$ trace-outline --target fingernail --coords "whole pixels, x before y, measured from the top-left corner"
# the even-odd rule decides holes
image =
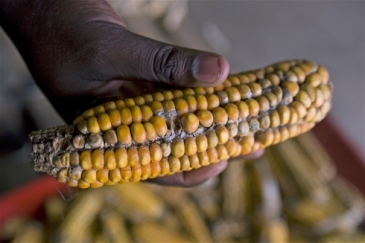
[[[219,56],[210,54],[201,54],[194,59],[192,67],[192,72],[195,79],[202,82],[209,83],[213,83],[217,80],[218,80],[221,70],[219,59]]]

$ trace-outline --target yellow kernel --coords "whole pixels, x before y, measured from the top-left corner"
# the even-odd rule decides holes
[[[197,145],[194,137],[187,137],[184,142],[185,146],[185,154],[189,156],[195,154],[197,151]]]
[[[239,111],[236,105],[231,103],[230,103],[228,104],[224,107],[224,108],[227,114],[229,119],[233,121],[236,121],[239,117]]]
[[[220,144],[216,147],[216,150],[218,155],[218,159],[221,160],[225,160],[229,159],[229,155],[227,149],[224,145]]]
[[[139,160],[140,164],[143,165],[149,164],[151,161],[151,157],[149,147],[145,146],[142,146],[138,148],[138,152]]]
[[[282,142],[288,139],[289,137],[289,133],[288,129],[284,126],[282,127],[279,128],[279,129],[281,136],[281,142]]]
[[[272,110],[269,115],[270,117],[270,126],[273,128],[278,127],[280,124],[280,116],[278,112],[279,111],[273,110]]]
[[[179,138],[176,138],[172,141],[171,146],[171,154],[176,157],[178,158],[182,157],[185,153],[185,148],[183,139]]]
[[[130,128],[133,139],[135,141],[138,143],[144,143],[146,140],[146,133],[143,124],[139,122],[134,122],[136,123],[132,123],[131,128]]]
[[[315,101],[316,97],[316,88],[313,87],[308,84],[305,83],[301,85],[301,90],[305,91],[308,95],[310,97],[310,101],[313,102]]]
[[[151,173],[150,178],[154,178],[158,176],[161,172],[161,169],[159,161],[157,162],[152,162],[149,164],[151,169]]]
[[[233,155],[237,154],[237,150],[240,148],[238,142],[234,139],[230,139],[223,145],[225,146],[229,156],[235,156]]]
[[[142,121],[145,122],[149,121],[150,119],[153,115],[152,108],[151,110],[150,106],[146,105],[143,105],[140,107],[142,116]]]
[[[252,116],[257,116],[260,110],[260,107],[258,102],[254,99],[249,99],[245,101],[247,105],[249,110],[249,114]]]
[[[288,124],[296,124],[298,122],[299,118],[298,114],[294,108],[290,107],[289,106],[290,114],[290,120],[289,118]]]
[[[120,170],[121,169],[115,168],[112,170],[110,170],[109,177],[110,177],[110,181],[114,182],[115,183],[116,183],[122,180],[122,178]]]
[[[206,152],[209,159],[209,163],[215,163],[219,162],[218,153],[216,149],[214,148],[208,148]]]
[[[258,132],[256,135],[258,142],[260,142],[263,146],[267,147],[271,145],[273,143],[274,139],[274,135],[272,131],[270,130],[268,131],[262,132]]]
[[[328,113],[331,107],[331,103],[330,101],[326,101],[320,109],[321,109],[322,114],[324,114],[324,115]]]
[[[271,92],[267,92],[263,94],[265,95],[264,96],[268,99],[270,107],[275,107],[278,103],[278,101],[276,95],[275,95]]]
[[[268,99],[264,96],[260,96],[256,98],[257,103],[258,101],[259,107],[260,112],[267,112],[269,110],[270,106]]]
[[[170,172],[172,173],[179,172],[181,168],[181,166],[179,158],[171,155],[168,158],[169,168],[170,166]]]
[[[299,119],[301,119],[307,114],[307,110],[305,106],[301,102],[297,101],[293,101],[291,104],[291,105],[296,111],[299,117]]]
[[[69,179],[67,183],[68,186],[71,187],[77,187],[78,185],[78,180],[73,179]]]
[[[249,78],[245,75],[243,74],[237,76],[240,81],[241,84],[246,84],[250,82]]]
[[[236,102],[241,100],[241,96],[239,90],[235,87],[230,87],[225,90],[228,96],[229,102]]]
[[[130,108],[131,115],[132,117],[132,121],[135,122],[141,122],[142,120],[142,114],[141,110],[139,106],[133,106],[131,107]]]
[[[149,164],[145,164],[147,165],[142,165],[141,168],[141,180],[145,180],[149,178],[151,174],[151,168]]]
[[[91,157],[93,168],[97,170],[103,168],[104,166],[104,157],[103,150],[99,149],[97,149],[93,151]]]
[[[193,95],[191,96],[195,95],[195,94],[194,90],[190,88],[187,88],[183,90],[184,97],[185,96],[190,96]]]
[[[84,111],[82,115],[83,118],[86,119],[91,118],[89,117],[94,117],[95,115],[95,113],[93,109],[89,109],[85,111]]]
[[[311,100],[309,96],[305,91],[301,90],[300,90],[295,98],[295,100],[300,102],[307,108],[309,108],[311,105]]]
[[[216,134],[218,138],[218,143],[220,144],[224,144],[228,141],[229,137],[229,133],[228,129],[224,126],[221,125],[219,126],[215,129]]]
[[[138,167],[131,167],[132,176],[131,177],[129,181],[132,182],[136,182],[140,181],[142,175],[142,171],[141,166],[136,166]]]
[[[226,88],[230,87],[233,85],[231,83],[228,79],[226,80],[222,83],[225,89]]]
[[[249,86],[245,84],[242,84],[236,87],[239,92],[241,99],[247,99],[252,97],[252,93],[251,90]]]
[[[84,121],[84,118],[82,116],[78,116],[73,122],[73,124],[77,125],[78,124],[82,121]]]
[[[120,174],[122,174],[122,179],[125,180],[129,180],[132,176],[132,168],[128,165],[126,166],[122,169],[120,169]]]
[[[145,101],[143,97],[142,96],[138,96],[134,98],[135,104],[138,106],[144,105],[145,103]]]
[[[257,77],[256,76],[254,73],[250,72],[249,72],[245,74],[247,75],[246,76],[249,78],[250,82],[250,83],[255,82]]]
[[[81,177],[85,182],[90,183],[95,183],[96,181],[96,170],[84,170],[82,173]]]
[[[321,107],[325,101],[324,93],[323,93],[321,89],[316,89],[316,98],[314,102],[314,106],[319,107]]]
[[[249,110],[249,108],[247,104],[243,101],[240,101],[236,103],[236,105],[238,109],[239,113],[239,117],[243,119],[245,119],[250,115]]]
[[[214,87],[214,92],[217,93],[223,90],[224,90],[224,85],[222,84],[220,84]]]
[[[156,131],[154,127],[151,122],[147,122],[143,124],[146,135],[146,139],[150,141],[154,141],[157,137],[157,135]]]
[[[122,100],[117,100],[116,102],[115,100],[116,108],[116,109],[120,109],[126,107],[126,105],[124,101]]]
[[[139,166],[139,159],[138,152],[137,148],[133,147],[129,147],[131,148],[128,148],[127,152],[128,158],[128,165],[132,167]]]
[[[129,180],[132,176],[132,169],[128,164],[127,166],[120,170],[121,171],[122,179],[127,180]]]
[[[204,127],[210,127],[213,123],[213,115],[210,111],[206,110],[200,110],[197,112],[197,116],[201,125]]]
[[[81,152],[80,157],[80,166],[81,166],[83,170],[88,170],[92,169],[93,164],[92,166],[91,156],[91,152],[89,150],[85,150]]]
[[[104,159],[104,167],[109,170],[114,170],[117,166],[116,157],[113,150],[109,149],[108,148],[105,152]]]
[[[200,152],[207,150],[208,146],[208,141],[207,137],[203,134],[201,134],[196,137],[196,141],[197,151]]]
[[[210,164],[209,162],[209,158],[206,151],[202,151],[204,152],[198,152],[197,155],[199,160],[199,164],[202,166],[206,166]]]
[[[290,63],[285,61],[286,62],[281,62],[273,65],[274,68],[281,71],[288,71],[290,67]]]
[[[193,154],[195,155],[187,156],[189,157],[190,165],[191,168],[196,169],[201,167],[198,156],[196,155],[198,154]]]
[[[214,121],[215,123],[224,125],[225,124],[227,123],[228,119],[228,115],[226,111],[221,107],[217,107],[213,109],[212,114],[213,112]]]
[[[240,85],[240,81],[237,76],[229,76],[228,79],[231,83],[233,87],[234,86]]]
[[[290,110],[287,106],[281,105],[278,107],[278,111],[280,120],[280,124],[283,125],[287,124],[289,122],[290,118]]]
[[[299,127],[296,125],[292,125],[288,127],[289,137],[291,138],[295,136],[297,136],[300,131],[299,132]]]
[[[117,129],[117,137],[119,142],[125,145],[128,145],[132,143],[132,139],[129,127],[125,125],[120,125]]]
[[[316,73],[313,73],[309,74],[306,78],[305,82],[313,87],[318,87],[322,82],[322,78],[320,74]]]
[[[290,70],[296,74],[298,81],[298,83],[303,83],[305,81],[306,75],[304,71],[298,66],[294,66],[296,67],[292,67]]]
[[[164,158],[159,162],[160,166],[160,176],[163,176],[168,174],[169,172],[170,174],[170,166],[168,160],[165,158]]]
[[[262,94],[262,90],[261,86],[257,83],[249,83],[248,86],[250,87],[253,97],[256,97]]]
[[[182,115],[188,112],[189,110],[188,104],[187,103],[185,99],[183,98],[178,98],[174,100],[176,109],[178,114],[178,115]]]
[[[145,94],[141,97],[143,97],[145,101],[145,104],[148,104],[152,102],[153,100],[153,96],[150,94]]]
[[[282,87],[277,86],[273,86],[271,89],[272,93],[276,95],[277,99],[277,102],[280,102],[282,100],[283,96],[283,92],[281,88]]]
[[[173,101],[171,100],[166,100],[161,104],[163,104],[163,108],[165,113],[172,111],[176,110],[175,109],[175,105]]]
[[[197,109],[201,109],[204,110],[208,109],[208,103],[206,98],[205,95],[199,94],[200,95],[196,95],[197,105]]]
[[[180,90],[173,90],[172,92],[175,99],[178,98],[184,97],[183,96],[183,92]]]
[[[322,79],[322,84],[327,84],[329,80],[329,73],[326,67],[323,66],[319,66],[317,71],[320,75]]]
[[[100,129],[97,118],[95,117],[90,117],[89,119],[88,117],[87,124],[87,128],[89,132],[94,133],[99,133],[100,131]]]
[[[273,136],[274,136],[272,144],[274,145],[275,144],[279,143],[281,139],[281,135],[279,129],[273,129]]]
[[[317,111],[318,110],[314,107],[311,107],[308,111],[306,115],[303,119],[304,121],[308,122],[308,123],[313,121],[316,115]]]
[[[114,152],[116,163],[116,164],[118,168],[123,168],[127,166],[128,164],[128,159],[127,150],[124,148],[116,148]]]
[[[219,106],[219,99],[217,95],[213,94],[209,94],[208,96],[207,94],[208,110],[211,110]]]
[[[206,136],[208,143],[208,147],[211,148],[216,147],[218,143],[218,138],[214,130],[213,130],[206,132]]]
[[[198,117],[194,114],[192,113],[188,113],[184,115],[183,115],[181,119],[181,124],[186,133],[193,133],[198,129],[199,125],[199,121]]]
[[[296,74],[295,73],[291,71],[288,71],[284,73],[285,80],[292,82],[298,83],[296,82],[298,82],[298,78]]]
[[[163,106],[161,101],[157,101],[155,100],[151,102],[150,105],[151,109],[154,115],[155,113],[155,115],[158,114],[163,113],[164,111]]]
[[[80,188],[85,189],[91,187],[89,186],[91,185],[83,180],[79,180],[78,183],[77,187],[78,186]]]
[[[331,97],[332,96],[330,87],[324,84],[321,84],[319,87],[319,88],[323,93],[323,94],[325,101],[329,100]]]
[[[160,116],[153,116],[150,120],[151,124],[153,125],[158,136],[165,136],[167,134],[168,130],[165,120]]]
[[[193,168],[190,167],[190,163],[189,158],[187,155],[182,156],[181,158],[179,158],[182,172],[183,171],[189,171]]]
[[[213,94],[214,92],[214,88],[212,87],[205,87],[204,89],[207,95],[208,94]]]
[[[117,126],[121,125],[121,119],[120,112],[118,110],[114,109],[115,110],[109,110],[108,113],[110,121],[113,127],[119,127]]]
[[[149,148],[151,159],[151,161],[156,163],[160,161],[163,157],[162,149],[161,148],[158,144],[154,143],[150,144]]]
[[[131,107],[136,105],[134,99],[130,98],[128,98],[124,100],[127,107]]]
[[[296,96],[299,91],[299,87],[298,83],[293,82],[289,81],[285,81],[283,82],[282,82],[281,86],[283,89],[287,89],[291,94],[292,96]]]
[[[101,113],[98,117],[98,123],[101,130],[104,131],[108,130],[112,128],[112,126],[111,122],[109,118],[109,115],[105,113]]]
[[[171,91],[167,90],[166,90],[162,92],[164,99],[165,100],[172,100],[174,97],[173,93]]]
[[[198,88],[194,88],[194,91],[196,95],[205,95],[206,93],[205,89],[201,87],[196,87]]]
[[[109,101],[111,102],[104,103],[103,105],[106,111],[108,111],[116,109],[116,105],[114,101]]]
[[[125,107],[125,108],[120,109],[120,114],[121,124],[128,125],[132,123],[132,115],[129,107]]]
[[[100,106],[97,106],[94,108],[93,109],[96,116],[98,115],[106,112],[104,106],[102,105],[98,105]]]
[[[275,85],[275,86],[280,84],[280,77],[278,75],[274,74],[268,74],[264,77],[270,81],[273,86]]]
[[[241,151],[241,155],[245,155],[250,153],[254,144],[254,137],[252,136],[245,136],[244,138],[243,136],[240,142],[241,147],[242,145],[241,149],[242,149]]]
[[[189,95],[185,97],[185,99],[188,105],[189,111],[189,112],[193,112],[196,111],[197,107],[197,101],[195,97],[191,95]]]

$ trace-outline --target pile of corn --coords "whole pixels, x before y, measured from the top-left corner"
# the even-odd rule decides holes
[[[333,242],[365,242],[365,230],[358,227],[365,217],[365,204],[363,198],[355,188],[336,176],[334,167],[329,157],[311,133],[306,133],[295,138],[268,148],[264,156],[254,161],[231,161],[226,171],[222,174],[193,189],[185,189],[159,186],[146,183],[132,183],[103,188],[78,191],[70,202],[57,197],[49,199],[44,206],[46,221],[42,223],[34,220],[22,218],[9,219],[2,228],[3,239],[19,242],[134,242],[142,243],[173,242],[312,242],[328,243]]]
[[[60,182],[66,183],[72,187],[86,188],[121,183],[134,182],[194,169],[241,155],[245,155],[286,140],[307,131],[324,118],[331,106],[332,88],[326,68],[313,62],[305,60],[293,60],[276,63],[264,68],[245,72],[231,76],[222,84],[215,87],[163,91],[127,99],[109,102],[88,110],[74,120],[74,124],[34,132],[29,136],[33,144],[32,158],[35,170],[45,172],[55,177]]]

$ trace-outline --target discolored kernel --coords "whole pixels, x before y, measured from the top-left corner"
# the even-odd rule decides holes
[[[229,137],[230,139],[235,137],[236,135],[237,137],[238,132],[238,128],[236,124],[234,123],[228,123],[230,124],[226,124],[228,125],[226,126],[229,133]]]
[[[249,120],[248,124],[249,126],[250,132],[254,133],[258,131],[260,129],[260,125],[258,120],[256,118],[252,118],[254,119]]]
[[[162,150],[163,157],[168,157],[171,153],[171,144],[169,143],[161,143],[160,146]]]
[[[241,99],[247,99],[252,97],[252,95],[253,95],[249,86],[245,84],[242,84],[236,87],[239,92]]]
[[[238,136],[243,137],[241,136],[246,136],[250,133],[250,129],[249,125],[247,121],[241,121],[238,125]]]
[[[287,89],[291,94],[292,96],[296,96],[298,93],[300,88],[299,87],[298,83],[289,81],[285,81],[283,82],[282,82],[281,86],[283,89]]]
[[[262,94],[262,90],[261,86],[257,83],[249,83],[248,86],[250,87],[252,94],[253,97],[256,97]]]
[[[114,146],[118,141],[117,136],[115,130],[109,130],[104,133],[104,140],[106,144]]]
[[[74,149],[82,149],[84,148],[85,142],[84,136],[80,135],[77,135],[73,137],[72,144]]]
[[[101,135],[97,134],[91,134],[87,137],[86,142],[86,144],[92,148],[98,148],[103,147],[103,139]]]
[[[224,91],[220,91],[217,93],[217,97],[218,95],[220,105],[223,105],[229,103],[229,101],[228,94]]]
[[[164,111],[163,106],[161,101],[157,101],[155,100],[151,102],[150,105],[152,111],[154,115],[159,115],[163,113]]]
[[[266,129],[270,127],[271,123],[270,116],[267,114],[265,114],[265,115],[259,118],[260,127],[263,129]]]

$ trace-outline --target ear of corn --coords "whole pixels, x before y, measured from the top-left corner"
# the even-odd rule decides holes
[[[105,185],[139,181],[189,170],[241,155],[248,154],[308,131],[327,114],[331,106],[332,86],[328,79],[328,72],[324,67],[305,60],[294,60],[277,63],[265,68],[229,76],[224,83],[213,88],[188,88],[183,90],[165,91],[103,104],[88,110],[74,120],[74,124],[31,133],[29,137],[33,144],[32,158],[35,170],[45,172],[55,177],[58,181],[82,188],[95,188]]]

